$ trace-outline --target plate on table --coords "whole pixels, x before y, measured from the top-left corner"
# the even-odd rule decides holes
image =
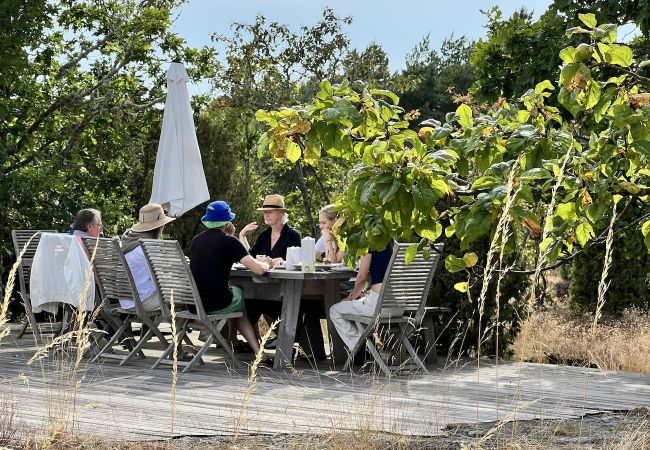
[[[338,264],[340,265],[335,265],[331,267],[331,270],[339,272],[355,272],[355,269],[351,268],[344,264]]]
[[[326,271],[332,270],[335,266],[332,264],[320,263],[316,263],[315,265],[315,269],[317,270]]]
[[[241,263],[235,263],[232,265],[232,269],[239,270],[246,269],[245,265]]]

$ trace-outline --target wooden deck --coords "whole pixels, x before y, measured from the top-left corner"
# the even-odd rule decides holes
[[[282,373],[260,368],[254,392],[250,395],[248,408],[241,412],[248,385],[246,369],[236,372],[228,369],[221,359],[222,353],[211,349],[207,364],[188,374],[179,373],[175,401],[175,420],[172,428],[172,374],[169,367],[151,370],[151,357],[119,368],[114,360],[93,364],[84,359],[76,378],[72,374],[71,363],[57,354],[26,366],[26,362],[34,353],[33,337],[29,336],[17,341],[8,336],[0,345],[0,398],[4,403],[14,401],[15,420],[42,432],[53,425],[53,417],[70,417],[67,428],[121,440],[148,440],[190,435],[203,436],[231,434],[238,429],[242,434],[317,433],[364,429],[418,435],[439,435],[447,424],[506,419],[570,418],[605,411],[620,411],[650,405],[650,376],[581,368],[524,363],[501,363],[497,366],[493,361],[481,361],[479,370],[475,362],[433,367],[430,375],[399,376],[388,380],[379,376],[313,370],[307,366]],[[68,389],[71,379],[79,379],[78,388]],[[152,348],[146,352],[152,354],[159,350]]]

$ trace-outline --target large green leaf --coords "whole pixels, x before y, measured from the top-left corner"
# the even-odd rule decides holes
[[[592,13],[582,14],[583,13],[579,14],[578,13],[578,17],[582,23],[586,25],[588,28],[592,29],[596,27],[597,23],[596,16]]]
[[[464,270],[467,266],[465,261],[461,258],[459,258],[453,255],[448,255],[445,261],[445,267],[449,272],[454,273]]]
[[[591,225],[586,222],[581,222],[576,228],[576,239],[581,247],[584,247],[587,242],[595,236],[594,231]]]
[[[474,125],[474,121],[472,117],[472,111],[471,107],[465,104],[462,104],[457,108],[456,113],[459,117],[458,122],[463,128],[470,128]]]
[[[564,203],[558,204],[556,210],[555,215],[561,218],[566,221],[576,221],[578,218],[576,211],[576,206],[574,202]]]

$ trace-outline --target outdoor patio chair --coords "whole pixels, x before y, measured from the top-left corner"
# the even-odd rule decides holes
[[[42,233],[57,233],[57,230],[12,230],[11,234],[15,251],[16,259],[27,245],[18,268],[19,290],[26,314],[26,320],[21,329],[18,338],[21,338],[30,326],[34,335],[37,344],[41,343],[42,336],[34,315],[31,304],[29,291],[31,270],[33,259]]]
[[[343,370],[348,368],[355,354],[365,345],[384,374],[390,377],[393,371],[401,370],[406,368],[406,364],[390,365],[386,360],[392,352],[383,350],[380,353],[375,344],[376,335],[372,332],[378,327],[381,331],[390,331],[393,326],[399,327],[399,342],[407,352],[416,367],[426,373],[429,372],[409,341],[409,337],[416,331],[422,318],[429,289],[440,255],[436,250],[432,249],[429,260],[424,259],[422,252],[418,252],[414,260],[409,265],[405,261],[405,252],[411,244],[403,243],[394,243],[393,252],[382,285],[375,311],[372,317],[348,314],[341,316],[346,319],[353,321],[363,332],[357,344],[351,350]],[[384,342],[390,341],[386,338]]]
[[[177,332],[177,343],[185,339],[192,326],[202,326],[209,330],[210,335],[191,361],[177,361],[178,365],[184,366],[183,372],[187,372],[198,362],[202,362],[202,356],[209,348],[215,338],[231,359],[234,367],[241,367],[231,346],[220,333],[229,318],[241,317],[243,313],[215,314],[206,314],[196,285],[187,261],[179,243],[174,240],[141,239],[141,244],[148,264],[153,275],[154,281],[164,307],[170,312],[173,301],[176,319],[185,319]],[[151,368],[155,368],[162,364],[173,364],[172,353],[174,349],[173,341]]]
[[[83,237],[82,241],[90,258],[94,255],[92,261],[93,269],[101,298],[103,303],[102,307],[112,319],[114,332],[107,342],[95,356],[91,362],[95,362],[101,358],[115,359],[120,361],[119,366],[124,365],[136,355],[141,358],[145,358],[142,348],[154,335],[166,348],[169,343],[158,327],[163,319],[163,310],[145,311],[142,305],[136,286],[121,249],[119,237],[105,238]],[[139,339],[135,343],[135,338],[131,332],[131,326],[132,322],[140,322],[143,326]],[[116,352],[114,347],[123,337],[127,339],[128,354]],[[119,300],[129,300],[133,302],[135,309],[124,309],[118,304]]]
[[[409,323],[411,327],[415,327],[415,332],[420,332],[424,346],[425,361],[429,363],[436,363],[437,357],[435,346],[436,340],[436,335],[433,317],[436,315],[448,313],[452,310],[446,307],[432,306],[426,306],[429,290],[431,283],[425,290],[425,295],[421,297],[419,302],[415,300],[407,302],[405,311],[412,319]],[[444,248],[444,243],[437,243],[432,246],[431,253],[431,258],[434,259],[433,274],[437,268],[437,265],[440,259],[440,255]]]

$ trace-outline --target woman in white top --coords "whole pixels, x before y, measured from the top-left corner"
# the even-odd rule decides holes
[[[343,258],[343,253],[338,247],[336,238],[332,232],[332,229],[337,219],[337,214],[334,208],[334,205],[330,204],[322,208],[319,212],[319,226],[321,230],[321,236],[315,244],[316,254],[316,260],[328,260],[332,263],[340,263]]]
[[[153,311],[160,308],[160,299],[155,287],[152,275],[146,261],[139,239],[160,239],[163,233],[164,225],[176,219],[166,216],[161,205],[153,203],[141,207],[138,222],[125,232],[121,239],[122,243],[122,250],[134,280],[144,311]],[[123,308],[128,309],[134,307],[132,303],[120,301]]]

